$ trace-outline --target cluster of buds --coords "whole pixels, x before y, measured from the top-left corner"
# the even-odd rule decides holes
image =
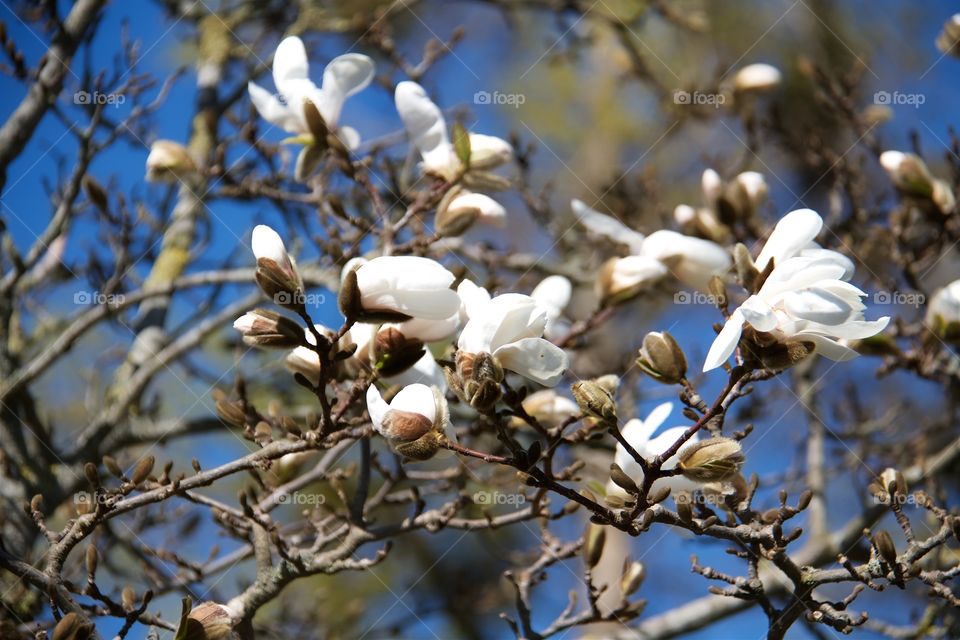
[[[726,183],[715,170],[708,168],[702,173],[701,184],[704,206],[696,207],[685,204],[678,205],[674,211],[674,217],[684,233],[701,237],[717,242],[727,242],[731,236],[730,228],[736,224],[750,222],[768,195],[768,187],[763,175],[754,171],[742,172]]]
[[[683,351],[671,334],[665,332],[650,332],[644,337],[637,361],[638,367],[648,375],[654,379],[665,384],[679,384],[685,379],[687,370],[687,362]]]
[[[488,352],[472,353],[458,351],[455,358],[455,371],[444,369],[448,385],[466,402],[472,407],[481,412],[489,412],[500,398],[502,393],[501,387],[504,377],[504,372],[503,368],[494,356]]]
[[[918,199],[932,202],[941,213],[948,215],[954,211],[956,202],[952,187],[948,181],[933,176],[924,161],[918,155],[896,151],[884,151],[880,157],[880,164],[886,171],[894,185],[901,193]]]

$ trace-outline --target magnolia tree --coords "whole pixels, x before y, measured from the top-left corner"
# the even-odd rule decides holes
[[[933,138],[949,137],[945,155],[883,143],[881,128],[905,93],[873,94],[860,56],[815,59],[781,51],[781,68],[751,60],[753,47],[726,52],[714,42],[726,15],[654,2],[613,8],[585,2],[351,3],[324,9],[307,3],[161,3],[151,8],[193,52],[192,68],[159,79],[142,69],[153,47],[124,35],[113,63],[88,55],[118,29],[103,0],[79,0],[65,10],[54,3],[14,7],[21,24],[0,30],[10,82],[22,86],[0,131],[0,180],[14,189],[47,154],[42,126],[59,122],[77,154],[59,161],[49,209],[0,211],[0,510],[0,637],[9,638],[571,637],[668,638],[706,629],[702,637],[958,637],[960,519],[956,499],[960,444],[955,396],[960,368],[960,223],[956,208],[960,141],[919,120]],[[641,158],[601,179],[551,180],[537,165],[568,164],[523,118],[508,138],[439,100],[473,28],[505,18],[514,26],[515,47],[564,70],[597,54],[676,119],[652,140],[684,133],[701,152],[718,126],[738,143],[692,168],[689,155]],[[649,29],[733,63],[694,85],[651,71],[659,56],[644,40]],[[936,64],[955,65],[960,17],[952,17],[934,43],[916,43]],[[603,128],[619,99],[607,94],[595,118],[562,122],[615,146]],[[843,40],[844,20],[806,6],[819,36]],[[195,81],[196,105],[189,117],[168,106],[183,82]],[[170,118],[190,125],[181,139],[158,139],[159,125]],[[125,172],[119,146],[132,147],[147,167]],[[550,82],[534,68],[518,76],[533,93]],[[673,179],[702,202],[689,206],[663,186]],[[390,133],[368,133],[368,98]],[[32,36],[49,44],[42,56],[23,53]],[[495,94],[507,107],[524,105],[527,94]],[[492,83],[514,72],[491,68]],[[481,91],[472,110],[493,100]]]

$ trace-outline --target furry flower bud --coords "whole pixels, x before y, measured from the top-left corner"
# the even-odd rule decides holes
[[[736,441],[728,438],[716,437],[687,445],[679,454],[678,467],[685,478],[699,483],[720,482],[728,480],[738,474],[745,460],[740,444]]]
[[[173,182],[196,172],[197,166],[187,148],[181,144],[170,140],[157,140],[152,145],[146,162],[147,180],[157,182]]]
[[[573,384],[571,389],[574,397],[581,410],[585,415],[596,418],[602,421],[612,423],[616,423],[616,405],[612,393],[602,385],[592,380],[578,382]]]
[[[638,366],[646,373],[657,381],[667,384],[678,384],[685,378],[687,370],[687,362],[683,351],[673,337],[667,332],[650,332],[644,337],[637,362]]]
[[[242,336],[244,343],[253,346],[281,348],[293,348],[303,343],[303,330],[298,323],[278,313],[264,309],[256,309],[245,314],[236,320],[233,326]]]

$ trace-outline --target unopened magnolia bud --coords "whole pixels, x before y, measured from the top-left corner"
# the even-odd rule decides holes
[[[238,427],[243,427],[246,422],[246,415],[243,410],[241,403],[237,402],[231,402],[227,400],[218,400],[215,404],[215,408],[219,417],[229,424]]]
[[[881,530],[873,535],[873,541],[880,555],[886,563],[892,567],[896,566],[897,562],[897,551],[890,535],[885,531]]]
[[[497,226],[502,226],[506,218],[506,211],[503,206],[488,196],[481,194],[462,190],[441,202],[436,218],[436,230],[439,235],[449,237],[461,235],[476,221]]]
[[[625,598],[635,593],[642,583],[646,574],[645,568],[642,563],[628,559],[625,560],[621,576],[620,585],[621,595]]]
[[[602,265],[598,274],[596,284],[596,291],[598,296],[605,305],[612,305],[627,301],[646,289],[651,287],[665,277],[669,272],[667,268],[661,261],[649,256],[635,255],[621,258],[615,257],[610,259]]]
[[[131,482],[135,485],[139,485],[147,479],[152,471],[155,463],[155,459],[153,455],[148,455],[139,461],[135,467],[131,475]]]
[[[678,467],[685,478],[701,483],[725,481],[735,476],[740,470],[745,460],[740,444],[735,440],[728,438],[716,437],[686,445],[680,452]]]
[[[779,86],[782,80],[782,75],[779,69],[768,64],[759,63],[746,66],[739,70],[734,77],[734,89],[739,92],[745,92],[754,91],[759,92],[771,90]]]
[[[479,169],[483,170],[492,169],[511,161],[513,157],[513,148],[506,140],[493,136],[470,133],[469,137],[470,147],[470,158],[469,162],[471,169]]]
[[[951,55],[955,57],[960,57],[960,26],[960,14],[953,14],[944,24],[943,29],[936,39],[936,47],[945,55]]]
[[[106,190],[91,176],[87,173],[83,178],[81,183],[88,197],[95,206],[102,211],[106,212],[108,209],[108,198]]]
[[[611,393],[600,384],[591,380],[574,383],[572,387],[573,396],[581,410],[585,415],[596,418],[604,422],[616,424],[616,404]]]
[[[88,640],[94,637],[94,628],[92,624],[83,620],[76,612],[67,612],[60,620],[54,628],[51,637],[52,640]]]
[[[601,557],[605,543],[606,530],[604,525],[600,525],[592,523],[588,527],[585,536],[585,540],[583,548],[585,562],[588,568],[592,568],[596,566]]]
[[[657,381],[667,384],[678,384],[686,377],[687,365],[684,353],[674,338],[667,332],[650,332],[644,337],[637,362],[639,368]]]
[[[112,456],[104,456],[102,459],[104,466],[111,474],[117,478],[122,478],[123,474],[123,470]]]
[[[470,354],[459,350],[456,356],[457,371],[464,398],[474,408],[481,411],[490,410],[501,396],[501,389],[500,385],[504,378],[503,368],[491,354],[487,353]]]
[[[195,634],[197,640],[231,640],[236,637],[233,628],[231,611],[224,606],[213,602],[206,602],[200,604],[190,612],[187,622],[188,626],[187,638],[193,639]],[[190,622],[194,621],[199,624],[200,629],[196,629]]]
[[[623,471],[621,467],[615,463],[610,465],[610,478],[615,484],[629,493],[634,494],[639,494],[639,488],[633,479]]]
[[[439,432],[435,430],[431,430],[419,438],[410,442],[394,442],[393,446],[397,453],[414,460],[426,460],[431,458],[436,454],[440,447],[443,440],[443,435]]]
[[[29,507],[32,512],[40,512],[42,507],[43,500],[43,496],[40,494],[35,494],[31,500]]]
[[[88,462],[84,466],[84,473],[87,480],[93,488],[99,487],[101,483],[98,471],[96,465]]]
[[[908,489],[906,481],[902,473],[898,470],[891,468],[887,468],[880,474],[880,481],[883,488],[888,494],[901,502],[905,499]]]
[[[668,485],[664,484],[664,485],[651,491],[648,497],[648,501],[651,505],[661,503],[669,497],[673,489]]]
[[[408,338],[398,329],[394,327],[386,327],[378,330],[373,343],[373,359],[382,376],[389,377],[402,373],[414,365],[425,353],[423,342],[417,339]]]
[[[130,585],[126,585],[122,590],[121,595],[121,604],[126,611],[132,611],[135,606],[135,591]]]
[[[151,145],[150,152],[146,161],[147,179],[151,181],[166,182],[172,182],[178,179],[183,179],[197,172],[197,166],[187,148],[181,144],[170,140],[157,140]]]
[[[884,151],[880,157],[880,163],[887,173],[896,188],[901,191],[910,195],[926,198],[932,197],[933,192],[933,179],[924,161],[918,155],[896,151]]]
[[[304,337],[304,331],[298,323],[276,312],[264,309],[256,309],[245,314],[236,320],[233,325],[236,330],[241,333],[244,343],[253,346],[281,348],[291,349],[303,343]]]

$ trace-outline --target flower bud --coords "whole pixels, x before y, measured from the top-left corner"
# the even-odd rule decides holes
[[[471,133],[469,137],[470,147],[470,169],[486,170],[495,168],[511,161],[513,157],[513,149],[510,143],[498,137]]]
[[[603,303],[608,305],[621,303],[635,296],[645,289],[649,288],[666,276],[668,272],[667,267],[660,261],[652,257],[636,255],[622,258],[611,258],[601,267],[596,284],[597,295]]]
[[[506,217],[506,211],[503,206],[488,196],[467,191],[458,191],[450,200],[441,203],[436,218],[436,230],[439,235],[448,237],[461,235],[476,221],[503,227]]]
[[[394,327],[387,327],[379,330],[373,342],[373,359],[382,376],[389,377],[399,374],[413,366],[425,353],[423,342],[416,339],[408,338],[398,329]]]
[[[646,573],[644,565],[637,561],[632,561],[628,557],[624,563],[620,581],[620,587],[621,595],[625,598],[635,593],[642,583],[645,577]]]
[[[955,196],[952,188],[949,182],[941,179],[935,179],[933,182],[933,190],[931,196],[933,202],[944,215],[948,215],[953,212],[956,204]]]
[[[277,304],[286,308],[295,309],[302,307],[303,282],[292,257],[287,252],[284,244],[278,233],[265,225],[258,225],[253,232],[251,247],[257,259],[256,280],[262,291]]]
[[[425,460],[433,457],[447,438],[449,427],[449,413],[445,397],[438,389],[421,384],[412,384],[401,389],[389,404],[385,402],[374,384],[367,389],[367,407],[375,430],[387,439],[396,452],[408,458],[416,460]]]
[[[687,364],[684,353],[674,338],[667,332],[650,332],[644,337],[637,364],[642,370],[654,379],[665,384],[678,384],[685,378],[687,370]]]
[[[239,637],[234,631],[232,621],[232,611],[225,606],[214,602],[206,602],[200,604],[191,611],[187,619],[187,632],[185,638],[201,640],[232,640]]]
[[[263,309],[256,309],[243,315],[234,322],[234,328],[241,333],[244,343],[253,346],[281,348],[293,348],[302,344],[304,339],[304,331],[298,323],[278,313]]]
[[[304,346],[299,346],[292,350],[286,357],[284,361],[285,367],[290,371],[295,374],[299,373],[315,386],[319,383],[322,368],[319,356],[313,348]]]
[[[504,378],[503,369],[497,360],[489,353],[470,354],[459,350],[456,355],[457,374],[459,378],[450,386],[460,389],[466,402],[479,411],[485,411],[491,409],[499,399],[501,394],[501,389],[500,385]]]
[[[894,499],[901,503],[906,497],[908,489],[906,481],[903,475],[900,471],[893,468],[886,468],[881,474],[879,479],[885,492]]]
[[[684,477],[695,482],[704,483],[726,481],[738,474],[745,460],[740,444],[735,440],[722,437],[715,437],[687,445],[680,451],[678,466]]]
[[[76,612],[67,612],[55,626],[51,636],[52,640],[88,640],[95,637],[93,625],[82,618]]]
[[[880,163],[888,174],[895,187],[899,190],[910,195],[926,198],[933,196],[933,179],[924,161],[915,154],[896,151],[884,151],[880,157]]]
[[[757,63],[746,66],[741,69],[735,74],[733,82],[735,90],[739,92],[760,92],[769,91],[779,86],[782,80],[782,73],[775,67],[768,64]]]
[[[197,172],[197,167],[188,149],[181,144],[168,140],[157,140],[152,145],[146,162],[147,176],[148,181],[163,182],[171,182],[182,179]]]
[[[889,533],[883,530],[876,532],[873,536],[873,542],[881,558],[891,567],[897,566],[897,553],[896,548]]]
[[[615,463],[612,463],[610,467],[610,478],[612,482],[622,489],[634,495],[639,493],[639,488],[634,480],[622,470],[622,468]]]
[[[601,557],[605,543],[606,530],[605,525],[591,523],[588,526],[583,547],[584,560],[588,568],[592,568],[596,566]]]
[[[568,398],[560,395],[551,389],[544,389],[526,396],[522,402],[522,406],[525,411],[543,425],[549,428],[555,427],[580,413],[578,405]]]
[[[951,55],[955,57],[960,57],[960,26],[960,14],[953,14],[944,24],[943,29],[936,39],[936,47],[945,55]]]
[[[583,414],[600,420],[604,422],[615,424],[617,419],[616,412],[616,404],[612,394],[602,385],[590,380],[573,383],[572,388],[572,393]]]
[[[155,463],[155,459],[153,455],[148,455],[139,461],[131,474],[131,482],[135,485],[139,485],[147,479],[153,470]]]

